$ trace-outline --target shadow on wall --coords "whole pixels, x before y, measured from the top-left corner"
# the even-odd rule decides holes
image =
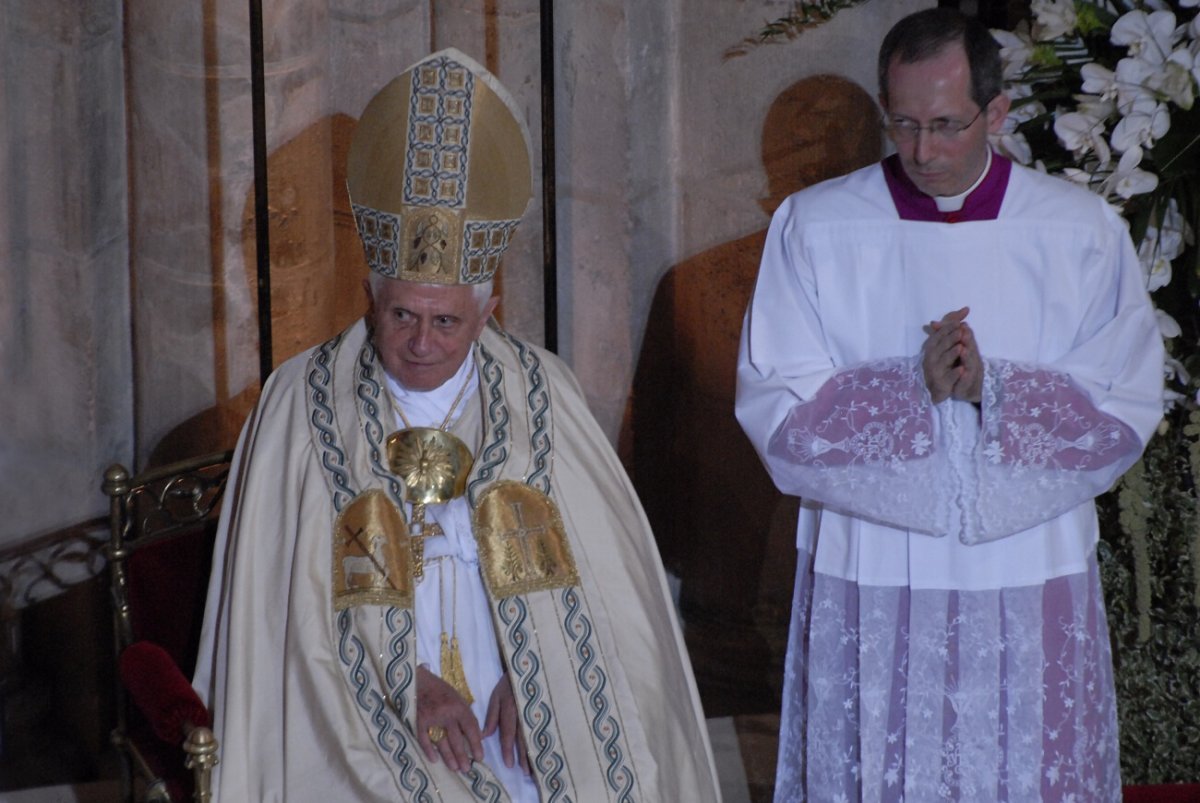
[[[657,289],[634,381],[631,417],[621,440],[632,445],[632,476],[651,522],[665,566],[681,578],[681,607],[686,640],[708,717],[778,711],[795,563],[795,530],[799,500],[777,492],[735,419],[733,412],[737,350],[743,315],[753,289],[766,233],[765,229],[708,250],[670,269]],[[874,162],[881,157],[881,117],[872,97],[855,83],[839,76],[821,75],[802,80],[785,89],[772,104],[763,123],[762,153],[770,194],[759,203],[769,215],[792,192]]]
[[[335,115],[316,122],[268,156],[268,192],[270,221],[272,350],[274,367],[292,356],[337,334],[366,312],[366,298],[362,283],[368,272],[346,192],[345,157],[357,120],[346,115]],[[225,384],[233,362],[258,362],[229,354],[227,343],[254,342],[257,331],[242,337],[229,330],[235,326],[256,326],[256,315],[246,324],[230,318],[223,300],[237,295],[216,287],[213,324],[217,404],[178,424],[154,447],[148,466],[157,466],[176,460],[232,448],[262,389],[255,383],[233,394]],[[252,309],[257,309],[256,239],[253,186],[242,205],[241,238],[246,286]]]

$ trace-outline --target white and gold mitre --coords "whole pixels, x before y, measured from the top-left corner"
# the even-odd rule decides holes
[[[518,106],[492,74],[458,51],[449,48],[425,58],[394,79],[369,102],[356,128],[348,155],[347,184],[357,226],[370,269],[385,276],[426,283],[475,284],[491,279],[532,196],[531,159],[528,138]]]

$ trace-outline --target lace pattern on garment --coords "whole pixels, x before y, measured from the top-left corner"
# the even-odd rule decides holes
[[[981,406],[951,399],[934,406],[925,387],[918,357],[859,364],[833,375],[812,398],[793,407],[768,443],[767,458],[780,489],[865,519],[934,535],[953,533],[966,545],[993,540],[1048,521],[1105,491],[1137,457],[1143,447],[1127,425],[1095,408],[1088,395],[1063,373],[996,360],[987,361]]]
[[[903,586],[871,587],[813,572],[808,554],[801,550],[785,674],[781,736],[775,794],[776,803],[859,801],[902,803],[957,801],[1116,803],[1120,798],[1117,728],[1109,644],[1095,559],[1086,573],[1055,578],[1043,585],[985,591],[911,590]]]
[[[952,501],[945,493],[934,494],[932,488],[945,489],[951,479],[946,461],[935,459],[938,436],[935,411],[920,375],[915,357],[863,364],[834,374],[810,400],[794,406],[768,443],[768,458],[781,489],[863,517],[938,535],[947,533]]]
[[[1007,361],[988,360],[983,387],[981,437],[970,462],[977,478],[976,519],[965,528],[961,539],[966,543],[992,540],[1045,522],[1106,491],[1141,454],[1143,445],[1128,425],[1096,408],[1087,393],[1065,373]]]

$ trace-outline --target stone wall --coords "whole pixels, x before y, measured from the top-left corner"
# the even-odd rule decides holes
[[[0,549],[103,511],[98,481],[105,462],[131,454],[133,415],[125,133],[126,125],[120,0],[47,0],[38,3],[0,4],[0,415]]]

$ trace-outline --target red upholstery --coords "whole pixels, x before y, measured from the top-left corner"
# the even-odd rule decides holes
[[[180,727],[187,718],[194,724],[209,724],[207,713],[191,688],[190,678],[194,668],[208,580],[216,521],[208,520],[175,537],[134,550],[128,561],[128,590],[135,643],[120,655],[122,681],[136,705],[129,713],[128,736],[139,749],[154,772],[166,782],[172,801],[192,800],[193,775],[186,768]]]
[[[120,657],[121,678],[138,708],[147,719],[158,738],[172,744],[182,743],[186,735],[184,725],[207,726],[211,724],[208,712],[175,662],[162,648],[150,642],[140,640],[125,649]]]
[[[1125,787],[1123,798],[1124,803],[1200,803],[1200,784],[1168,784],[1166,785],[1132,786]]]

